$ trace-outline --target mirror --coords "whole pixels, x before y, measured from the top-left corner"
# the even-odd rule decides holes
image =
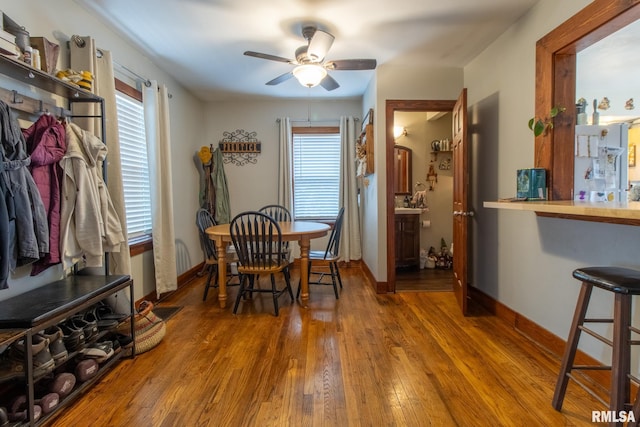
[[[394,150],[395,195],[411,195],[412,193],[411,189],[412,175],[412,150],[406,147],[395,145]]]

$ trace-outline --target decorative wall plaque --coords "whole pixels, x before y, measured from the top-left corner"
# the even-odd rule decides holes
[[[231,163],[240,166],[250,163],[254,164],[257,163],[257,156],[261,151],[261,143],[257,138],[257,132],[247,132],[241,129],[230,132],[223,132],[223,138],[219,142],[219,148],[223,156],[224,163]]]

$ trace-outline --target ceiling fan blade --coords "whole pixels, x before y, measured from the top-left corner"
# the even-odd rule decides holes
[[[246,51],[245,50],[244,55],[264,59],[270,60],[287,63],[294,64],[296,64],[296,61],[289,59],[273,55],[267,54],[251,51]]]
[[[281,75],[277,77],[266,83],[266,85],[276,85],[281,83],[293,77],[293,73],[292,72],[288,72]]]
[[[328,91],[331,91],[340,87],[340,86],[337,81],[327,74],[320,83],[321,86]]]
[[[331,70],[372,70],[376,68],[377,64],[376,59],[348,59],[344,60],[337,60],[329,61],[323,65],[325,68]]]
[[[324,31],[320,30],[316,30],[314,34],[309,43],[307,54],[313,62],[317,62],[322,61],[331,47],[334,40],[334,36]]]

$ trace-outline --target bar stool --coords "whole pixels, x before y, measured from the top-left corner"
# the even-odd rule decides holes
[[[640,344],[640,341],[631,340],[631,332],[640,333],[640,330],[631,326],[631,314],[632,296],[640,294],[640,271],[618,267],[589,267],[577,269],[573,273],[573,277],[583,282],[581,288],[558,378],[552,403],[555,410],[561,410],[569,379],[575,382],[606,406],[605,402],[572,374],[571,370],[611,370],[611,388],[608,393],[610,398],[608,409],[617,413],[630,410],[629,404],[630,400],[630,380],[639,381],[630,374],[630,346]],[[589,365],[574,365],[574,360],[582,330],[587,333],[612,347],[612,355],[611,366]],[[614,304],[613,319],[595,319],[585,318],[591,294],[594,286],[614,293]],[[611,340],[584,326],[585,323],[613,323],[613,336]]]

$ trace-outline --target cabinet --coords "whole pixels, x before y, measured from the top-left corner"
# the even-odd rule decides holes
[[[419,229],[420,216],[415,214],[395,214],[395,262],[396,268],[419,266],[420,238],[420,227]]]
[[[127,275],[108,275],[108,261],[105,256],[105,275],[88,275],[81,271],[62,279],[0,302],[0,350],[5,357],[8,348],[19,342],[24,350],[24,363],[16,362],[16,371],[20,373],[0,382],[0,405],[7,404],[10,392],[17,392],[26,396],[27,420],[11,425],[39,425],[47,422],[61,409],[70,404],[112,367],[124,355],[122,351],[100,364],[99,369],[83,382],[76,383],[72,391],[61,400],[50,413],[44,414],[36,421],[34,416],[35,388],[42,380],[34,375],[33,337],[40,331],[60,323],[71,316],[81,312],[121,290],[128,288],[131,296],[128,317],[131,337],[134,337],[133,281]],[[99,114],[78,116],[96,118],[100,120],[103,141],[105,140],[104,99],[23,63],[0,55],[0,75],[47,93],[39,99],[19,94],[16,90],[0,89],[0,98],[13,109],[35,116],[46,112],[72,118],[71,107],[75,102],[100,104]],[[65,369],[82,348],[68,353],[66,360],[56,368]],[[66,100],[68,109],[58,106],[52,99],[53,94]],[[135,357],[135,345],[131,352],[131,357]],[[101,337],[100,332],[94,340],[98,341]]]

